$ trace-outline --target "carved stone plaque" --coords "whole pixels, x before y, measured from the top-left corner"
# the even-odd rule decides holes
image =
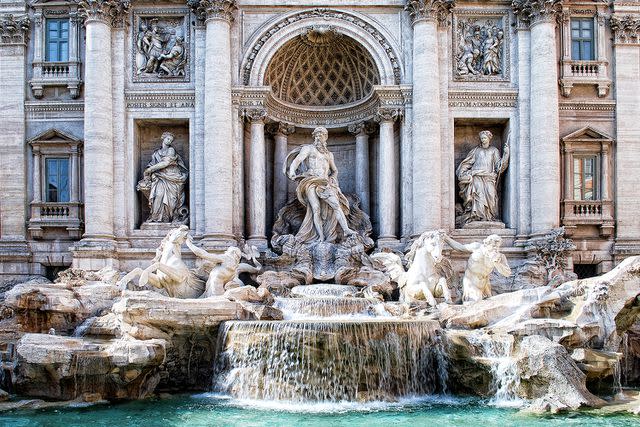
[[[189,37],[190,33],[189,28],[188,9],[159,9],[134,12],[132,30],[132,46],[133,82],[189,81],[190,49]]]
[[[461,10],[454,15],[453,42],[453,72],[454,80],[463,81],[509,81],[510,62],[508,41],[509,37],[509,23],[508,14],[502,11],[488,12],[473,10]]]

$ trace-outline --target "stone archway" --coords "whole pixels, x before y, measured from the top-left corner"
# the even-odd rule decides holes
[[[396,44],[381,26],[355,13],[337,10],[317,8],[293,13],[277,19],[264,26],[251,41],[242,62],[241,68],[242,84],[250,86],[262,86],[265,81],[266,70],[273,56],[288,42],[313,27],[331,27],[332,30],[349,37],[361,45],[371,56],[378,70],[380,77],[380,84],[387,85],[400,85],[402,78],[403,72]]]

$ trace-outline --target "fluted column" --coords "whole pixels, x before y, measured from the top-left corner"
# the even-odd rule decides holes
[[[394,123],[399,114],[399,110],[380,108],[377,113],[377,119],[380,125],[379,146],[379,187],[378,191],[379,229],[380,229],[378,243],[391,242],[396,241],[397,206],[398,204],[398,172],[395,146],[394,141]]]
[[[350,125],[348,129],[350,133],[354,134],[356,139],[355,187],[356,193],[360,199],[361,203],[361,208],[365,213],[370,214],[370,194],[369,171],[369,135],[372,131],[370,124],[365,122],[361,122],[356,124]]]
[[[288,152],[288,135],[295,133],[295,126],[284,122],[274,123],[270,130],[274,137],[274,154],[273,177],[273,214],[275,218],[280,210],[287,202],[287,177],[283,172],[283,168]]]
[[[123,11],[126,4],[113,0],[84,0],[79,3],[85,17],[86,33],[84,92],[84,156],[87,173],[84,180],[85,222],[85,233],[82,239],[91,240],[112,240],[114,236],[114,225],[113,206],[114,202],[113,171],[114,164],[113,145],[113,106],[111,48],[112,19]]]
[[[264,129],[264,121],[266,117],[266,111],[260,108],[246,110],[246,116],[250,122],[249,171],[248,194],[248,239],[250,244],[260,248],[266,248],[266,151]]]
[[[230,26],[233,18],[232,14],[235,8],[235,0],[201,0],[190,2],[197,16],[206,22],[204,103],[204,197],[205,216],[204,236],[205,244],[210,247],[223,247],[234,242],[233,229],[233,173],[232,169],[233,159],[232,141],[233,137],[233,119],[231,93],[231,43]]]
[[[454,0],[409,0],[406,7],[413,21],[413,156],[412,160],[413,180],[413,236],[417,235],[427,230],[440,228],[441,222],[442,153],[440,115],[440,84],[438,58],[438,25],[445,21],[453,5]]]
[[[614,254],[640,254],[640,198],[638,194],[638,178],[640,174],[640,122],[638,114],[640,107],[640,5],[631,6],[630,3],[618,5],[614,3],[614,15],[611,19],[611,27],[614,34],[614,43],[615,79],[614,92],[616,100],[616,122],[615,183],[616,239]]]
[[[531,232],[537,234],[559,225],[560,195],[561,184],[560,180],[559,127],[557,57],[556,44],[556,15],[561,12],[562,0],[513,0],[513,7],[520,18],[527,19],[530,24],[531,59],[530,74],[530,148],[531,170]]]

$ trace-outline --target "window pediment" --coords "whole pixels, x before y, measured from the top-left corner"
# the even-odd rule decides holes
[[[612,142],[612,137],[590,126],[586,126],[563,137],[562,140],[565,144],[567,143],[584,142]]]

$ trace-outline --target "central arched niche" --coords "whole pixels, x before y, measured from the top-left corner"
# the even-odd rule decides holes
[[[374,60],[369,52],[355,40],[338,32],[334,28],[314,26],[285,43],[274,55],[270,61],[266,71],[264,84],[271,86],[273,96],[282,101],[296,105],[314,107],[329,107],[350,104],[356,104],[371,95],[374,85],[380,84],[380,76]]]

